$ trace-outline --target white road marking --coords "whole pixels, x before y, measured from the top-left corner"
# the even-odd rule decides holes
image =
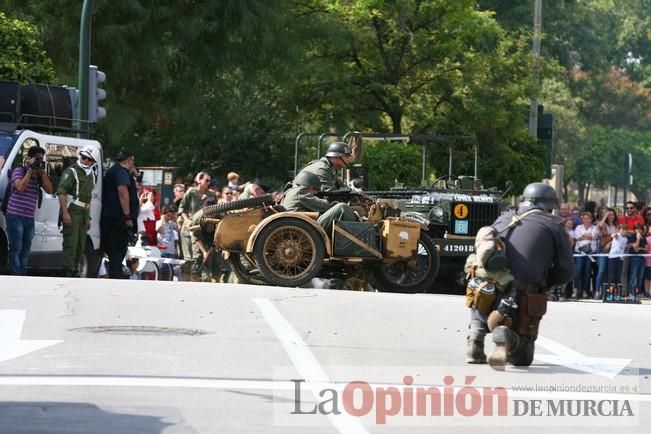
[[[156,377],[120,376],[72,376],[58,375],[52,376],[42,375],[0,375],[0,386],[59,386],[138,387],[192,389],[237,390],[292,390],[296,387],[292,381],[264,380],[252,380],[240,379],[236,380],[201,378]],[[651,394],[633,393],[540,391],[517,390],[503,386],[508,390],[509,397],[527,398],[561,399],[626,400],[634,402],[651,402]],[[343,390],[347,383],[315,382],[309,384],[305,382],[304,386],[315,385],[321,390],[327,388]],[[401,383],[368,383],[372,389],[403,386]],[[445,384],[420,384],[416,383],[412,386],[434,387],[443,388]],[[457,393],[462,389],[459,385],[451,388]],[[496,385],[483,387],[504,387]]]
[[[572,349],[550,339],[538,335],[535,346],[544,348],[554,354],[552,355],[535,353],[535,359],[552,364],[566,367],[571,369],[603,376],[609,378],[613,378],[623,370],[633,360],[629,359],[612,358],[592,357],[586,356]]]
[[[7,386],[102,386],[125,387],[159,387],[170,388],[229,389],[245,390],[249,389],[268,390],[293,390],[295,385],[290,381],[256,380],[238,380],[216,379],[190,378],[158,377],[116,376],[67,376],[0,376],[0,385]]]
[[[0,310],[0,362],[10,360],[41,349],[53,345],[63,342],[62,340],[21,340],[21,336],[26,314],[26,310]]]
[[[312,390],[315,397],[319,400],[319,391],[324,390],[318,383],[331,383],[331,381],[314,356],[297,332],[268,299],[256,299],[254,301],[262,313],[265,319],[276,335],[297,370],[305,381],[305,386]],[[361,422],[342,411],[341,415],[329,414],[328,416],[336,428],[342,433],[369,433]]]

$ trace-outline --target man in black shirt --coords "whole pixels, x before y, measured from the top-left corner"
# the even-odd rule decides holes
[[[101,228],[102,236],[102,245],[109,259],[109,279],[120,279],[129,278],[123,273],[121,263],[127,252],[128,242],[131,236],[136,230],[136,223],[139,211],[139,205],[135,180],[130,172],[134,169],[135,159],[134,154],[124,149],[119,152],[113,166],[106,172],[103,182]]]

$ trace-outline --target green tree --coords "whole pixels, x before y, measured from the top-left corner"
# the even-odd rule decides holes
[[[333,2],[325,0],[314,0],[309,2],[301,2],[297,12],[310,19],[319,18],[330,25],[331,31],[318,49],[313,52],[311,58],[314,63],[327,63],[327,77],[321,74],[312,81],[315,88],[326,87],[329,91],[336,87],[338,91],[331,92],[330,106],[342,105],[347,112],[366,117],[375,113],[376,123],[382,123],[395,133],[401,133],[405,127],[420,123],[433,112],[443,116],[449,109],[451,100],[463,92],[463,84],[473,80],[471,64],[474,58],[491,53],[501,37],[500,28],[489,14],[476,11],[471,0],[453,2],[445,1],[414,2],[406,0]]]
[[[620,5],[608,0],[590,0],[586,1],[570,0],[545,0],[543,4],[542,17],[543,40],[541,46],[542,56],[549,59],[555,59],[568,70],[579,68],[585,71],[599,71],[612,65],[622,63],[626,53],[618,48],[617,41],[621,22]],[[534,13],[534,1],[502,0],[480,0],[478,4],[480,9],[494,11],[496,20],[507,28],[532,30]]]
[[[365,146],[363,162],[367,167],[369,171],[369,188],[379,190],[387,190],[394,186],[396,182],[401,183],[407,186],[416,186],[420,184],[422,166],[421,147],[413,144],[401,142],[380,141],[382,142],[373,142]]]
[[[114,148],[137,141],[146,136],[166,136],[166,128],[180,121],[179,115],[196,116],[194,104],[201,97],[196,93],[212,85],[219,86],[219,72],[235,68],[253,72],[269,60],[283,14],[279,4],[262,0],[230,0],[217,2],[208,0],[135,0],[127,2],[96,0],[93,17],[91,63],[98,65],[107,75],[106,87],[108,94],[106,105],[110,114],[101,125],[101,132]],[[77,0],[56,0],[45,2],[37,0],[12,1],[0,0],[0,6],[39,23],[47,40],[46,47],[56,63],[59,73],[68,84],[76,83],[78,46],[78,31],[81,3]],[[157,130],[153,135],[149,130]]]
[[[628,188],[641,202],[647,202],[649,198],[647,189],[651,183],[651,173],[648,169],[651,164],[651,132],[640,132],[601,126],[593,126],[589,131],[588,141],[591,145],[592,159],[590,163],[586,162],[584,170],[589,176],[584,177],[585,181],[593,183],[598,186],[610,185],[622,188],[629,181],[626,179],[625,164],[629,152],[633,155],[633,185]]]
[[[522,148],[527,156],[523,170],[517,170],[514,176],[495,170],[483,170],[484,160],[480,161],[480,171],[488,182],[500,182],[512,177],[519,186],[543,174],[542,153],[526,135],[526,126],[522,120],[524,104],[533,91],[531,75],[533,62],[526,34],[505,32],[491,17],[491,13],[475,11],[474,2],[361,1],[339,2],[314,1],[298,2],[295,11],[298,21],[308,20],[314,24],[316,37],[321,43],[308,42],[306,46],[307,60],[313,67],[304,71],[312,75],[301,80],[308,89],[304,104],[330,116],[320,119],[324,127],[334,126],[338,130],[361,129],[372,131],[418,134],[446,134],[476,136],[486,156],[516,155]],[[446,161],[447,149],[440,150],[434,145],[430,165],[440,171],[439,162]],[[550,67],[542,63],[543,77],[551,72]],[[465,174],[472,173],[472,168],[459,167]],[[320,31],[325,26],[330,32]]]
[[[9,17],[4,13],[0,11],[0,45],[2,49],[0,53],[0,79],[18,81],[24,84],[32,82],[45,83],[51,82],[55,76],[54,65],[44,50],[38,29],[32,23]]]
[[[572,75],[572,82],[576,92],[581,98],[581,111],[584,117],[597,124],[608,125],[614,128],[628,128],[634,130],[651,130],[651,90],[641,85],[619,70],[612,68],[607,71],[597,74],[584,74],[576,73]]]

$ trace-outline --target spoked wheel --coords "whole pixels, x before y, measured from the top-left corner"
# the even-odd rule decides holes
[[[269,223],[259,234],[254,247],[255,260],[265,280],[274,285],[283,286],[299,286],[311,280],[320,271],[324,255],[325,248],[321,237],[315,228],[305,221],[294,219],[278,219]]]
[[[229,252],[229,262],[233,271],[241,283],[263,285],[267,283],[261,274],[256,265],[252,263],[245,255],[237,252]]]
[[[402,292],[407,293],[424,292],[428,291],[436,278],[439,268],[439,258],[438,253],[432,240],[429,236],[422,232],[421,233],[418,246],[418,255],[417,262],[415,267],[410,267],[407,261],[401,261],[393,263],[384,263],[377,266],[374,270],[374,277],[379,285],[378,289],[390,292]]]

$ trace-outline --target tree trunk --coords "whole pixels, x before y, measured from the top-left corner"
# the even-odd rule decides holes
[[[589,197],[591,188],[591,184],[589,182],[586,186],[585,194],[585,198],[584,203],[587,202]]]
[[[585,200],[585,195],[584,197],[585,191],[585,184],[582,182],[578,182],[578,190],[577,205],[580,207],[584,204]]]
[[[568,188],[570,181],[570,179],[566,179],[568,180],[564,180],[563,185],[563,198],[564,202],[568,203]]]
[[[402,118],[403,114],[402,110],[398,110],[390,113],[388,113],[390,117],[392,124],[392,133],[395,134],[402,134],[401,123]]]

